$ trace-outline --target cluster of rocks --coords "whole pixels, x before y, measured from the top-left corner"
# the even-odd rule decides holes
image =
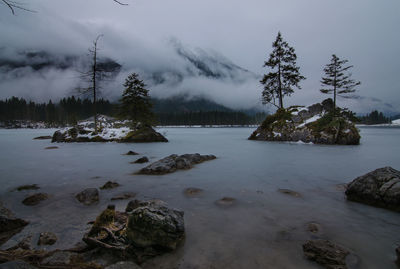
[[[216,159],[215,155],[201,155],[197,153],[193,154],[187,154],[179,155],[173,154],[169,156],[159,160],[143,168],[138,172],[139,174],[158,175],[174,172],[181,169],[188,169],[192,168],[194,164],[198,164],[206,161]]]
[[[289,107],[288,109],[279,109],[275,114],[267,116],[263,123],[255,130],[249,138],[249,140],[276,141],[287,141],[296,142],[301,141],[305,143],[327,144],[358,145],[360,140],[359,132],[355,125],[351,120],[351,113],[337,108],[333,113],[333,103],[332,99],[327,99],[322,102],[312,105],[307,108],[296,106]]]
[[[183,211],[175,209],[169,208],[167,204],[160,200],[151,200],[147,201],[133,200],[127,204],[125,212],[115,211],[115,207],[111,205],[98,216],[89,232],[84,235],[83,241],[91,247],[113,252],[116,255],[122,258],[133,260],[138,263],[141,263],[147,259],[166,252],[175,250],[183,239],[185,234]]]
[[[148,259],[174,250],[181,244],[185,236],[184,217],[183,211],[171,208],[164,202],[160,200],[151,200],[145,201],[133,200],[128,203],[125,212],[116,211],[115,206],[110,205],[96,218],[90,230],[82,239],[86,244],[71,249],[50,251],[42,250],[35,250],[31,248],[32,235],[27,237],[13,247],[0,252],[0,268],[79,268],[92,269],[107,268],[111,269],[124,268],[141,268],[137,265]],[[21,220],[10,217],[8,211],[0,206],[2,230],[19,228],[29,224]],[[46,232],[39,235],[38,245],[53,245],[57,240],[56,234]],[[101,259],[106,254],[112,257],[108,259]],[[103,261],[101,265],[97,263],[99,259]],[[118,263],[112,264],[117,259]]]

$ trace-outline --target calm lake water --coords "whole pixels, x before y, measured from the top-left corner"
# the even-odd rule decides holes
[[[32,221],[29,226],[2,247],[9,246],[28,234],[33,234],[35,243],[40,232],[49,231],[56,233],[59,239],[57,243],[48,249],[69,247],[77,243],[88,228],[86,223],[94,218],[109,204],[111,196],[128,191],[137,193],[139,199],[157,198],[185,211],[186,240],[177,251],[154,259],[144,264],[145,268],[321,268],[303,258],[302,245],[306,240],[316,238],[306,230],[308,222],[318,222],[322,227],[320,237],[332,240],[354,251],[360,259],[360,268],[395,268],[395,248],[400,242],[400,214],[386,210],[346,201],[339,184],[347,183],[357,177],[377,168],[389,166],[400,170],[400,128],[361,128],[362,141],[360,146],[334,146],[252,141],[246,139],[255,128],[166,128],[158,130],[167,136],[169,143],[132,144],[104,143],[58,144],[59,149],[47,150],[43,148],[52,145],[49,140],[31,140],[35,136],[52,134],[53,130],[0,130],[0,181],[1,187],[0,200],[20,217]],[[179,154],[196,153],[217,155],[217,159],[197,165],[193,169],[160,176],[149,176],[132,174],[147,164],[129,164],[139,157],[146,156],[154,161],[174,153]],[[99,187],[109,180],[114,180],[123,185],[117,189],[101,191],[99,204],[91,206],[80,205],[73,197],[76,193],[88,187]],[[36,191],[11,192],[17,185],[38,183],[42,191],[51,194],[51,198],[34,207],[25,206],[20,202],[28,195]],[[196,198],[188,198],[183,194],[184,188],[195,187],[204,189],[203,195]],[[223,197],[232,197],[238,200],[233,206],[224,208],[217,206],[214,202]],[[277,189],[289,189],[301,193],[301,198],[280,193]],[[117,209],[124,210],[128,201],[116,201]],[[122,154],[130,150],[138,152],[140,156],[127,156]]]

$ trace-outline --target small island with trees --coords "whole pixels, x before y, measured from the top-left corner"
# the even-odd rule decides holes
[[[351,79],[351,73],[346,72],[353,66],[345,66],[348,60],[341,60],[336,55],[332,55],[331,63],[326,65],[324,71],[326,76],[322,78],[321,83],[324,88],[319,91],[325,94],[333,94],[333,100],[330,98],[306,108],[302,106],[291,106],[286,109],[283,105],[283,96],[289,96],[294,92],[294,88],[300,89],[299,82],[306,78],[300,74],[296,61],[297,59],[294,48],[289,46],[287,42],[283,40],[280,31],[276,39],[273,43],[273,51],[264,65],[272,69],[260,82],[265,86],[262,94],[263,104],[271,104],[278,108],[276,113],[268,116],[257,129],[253,132],[249,138],[251,140],[280,141],[284,141],[325,144],[358,145],[360,141],[360,134],[354,123],[357,119],[352,111],[337,107],[336,102],[336,97],[352,93],[360,83]]]

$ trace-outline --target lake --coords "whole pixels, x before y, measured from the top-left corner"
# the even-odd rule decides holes
[[[395,248],[400,242],[400,213],[346,201],[342,184],[377,168],[389,166],[400,170],[400,128],[361,128],[361,146],[334,146],[291,143],[251,141],[246,139],[255,128],[160,128],[160,132],[165,134],[170,143],[129,144],[109,143],[55,144],[60,148],[49,150],[43,148],[54,145],[48,140],[31,140],[36,136],[52,134],[53,130],[32,130],[26,129],[0,130],[0,182],[1,186],[0,201],[20,217],[32,223],[2,247],[9,247],[28,234],[33,234],[35,243],[40,232],[49,231],[57,233],[58,243],[46,249],[65,248],[70,247],[80,240],[89,227],[86,223],[94,219],[109,204],[111,196],[128,191],[137,193],[136,199],[157,198],[166,201],[170,206],[185,210],[186,240],[177,251],[156,258],[145,263],[144,268],[322,268],[305,259],[302,250],[302,244],[316,236],[307,231],[307,223],[315,222],[321,225],[320,236],[345,246],[357,254],[360,260],[360,268],[395,268]],[[148,156],[151,162],[175,153],[196,153],[217,155],[217,159],[196,165],[193,169],[160,176],[137,175],[133,173],[147,164],[129,164],[140,156]],[[114,180],[123,185],[117,189],[100,191],[100,201],[97,205],[85,206],[75,201],[75,194],[88,187],[99,187],[109,180]],[[21,202],[31,191],[11,191],[18,185],[38,183],[42,191],[51,194],[50,199],[34,207],[24,206]],[[187,198],[182,191],[190,186],[205,190],[201,197]],[[220,207],[214,202],[223,197],[233,197],[237,200],[231,207]],[[301,193],[300,197],[283,194],[277,189],[288,189]],[[112,201],[118,210],[124,210],[128,201]],[[130,150],[138,152],[139,156],[122,155]]]

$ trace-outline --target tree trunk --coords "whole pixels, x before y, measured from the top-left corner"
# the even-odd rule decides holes
[[[97,54],[97,39],[96,42],[94,44],[93,65],[93,75],[92,79],[93,85],[93,100],[94,118],[94,131],[96,135],[98,133],[97,122],[97,118],[96,99],[96,80]]]
[[[281,75],[281,67],[279,62],[278,67],[278,80],[279,96],[280,108],[283,108],[283,99],[282,92]]]

